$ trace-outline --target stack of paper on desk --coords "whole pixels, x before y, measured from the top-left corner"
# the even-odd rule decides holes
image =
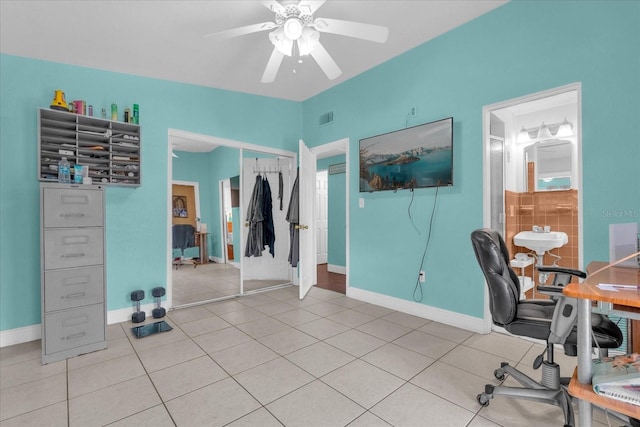
[[[594,391],[598,394],[640,406],[640,354],[636,353],[609,357],[593,361],[593,373],[592,382]]]

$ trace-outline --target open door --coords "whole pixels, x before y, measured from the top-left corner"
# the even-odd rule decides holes
[[[316,237],[314,214],[314,205],[316,189],[316,174],[317,170],[316,163],[317,162],[316,155],[309,150],[301,139],[299,142],[299,181],[298,185],[299,191],[299,260],[298,264],[300,281],[299,286],[299,298],[303,299],[311,288],[317,281],[316,250],[315,235]]]

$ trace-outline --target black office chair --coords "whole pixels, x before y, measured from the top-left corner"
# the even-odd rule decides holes
[[[497,395],[544,402],[559,406],[563,411],[565,419],[565,426],[574,426],[575,422],[571,400],[566,390],[570,378],[560,378],[560,369],[553,359],[553,344],[562,344],[566,355],[575,356],[577,352],[576,307],[576,300],[562,296],[562,289],[574,276],[585,278],[586,274],[582,271],[552,266],[538,267],[539,271],[555,274],[552,286],[538,286],[539,292],[551,295],[551,299],[537,300],[519,300],[520,292],[520,284],[517,276],[510,267],[510,257],[504,241],[498,232],[488,229],[480,229],[472,232],[471,239],[475,254],[486,279],[489,289],[490,307],[493,323],[516,335],[525,336],[546,341],[547,345],[546,350],[534,361],[534,369],[542,368],[542,381],[538,382],[504,362],[494,372],[494,376],[501,381],[509,374],[524,387],[514,387],[486,385],[485,391],[477,396],[478,403],[486,407],[492,398]],[[619,328],[604,315],[592,314],[593,345],[602,349],[617,348],[623,343],[623,337]]]

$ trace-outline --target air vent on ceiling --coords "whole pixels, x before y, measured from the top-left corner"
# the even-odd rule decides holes
[[[331,111],[321,115],[319,119],[319,123],[320,125],[324,125],[332,122],[334,119],[333,111]]]

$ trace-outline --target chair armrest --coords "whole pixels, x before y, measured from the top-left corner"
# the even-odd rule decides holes
[[[563,287],[557,286],[537,285],[536,289],[541,293],[551,295],[562,295],[563,293]]]
[[[565,274],[582,278],[586,278],[588,276],[585,272],[579,270],[566,268],[555,266],[536,266],[536,269],[541,272],[545,272]]]

